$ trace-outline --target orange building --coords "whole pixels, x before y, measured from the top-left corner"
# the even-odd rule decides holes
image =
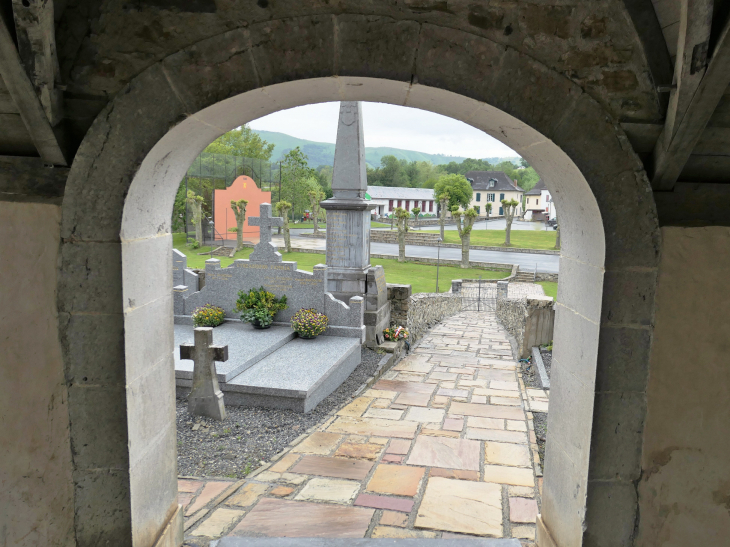
[[[249,226],[248,216],[259,217],[259,207],[261,203],[271,203],[271,192],[260,190],[253,179],[247,176],[238,176],[230,186],[224,190],[215,190],[215,199],[214,219],[217,239],[221,236],[225,239],[236,239],[236,233],[227,231],[237,226],[235,215],[231,207],[231,201],[236,201],[243,199],[248,201],[243,229],[243,240],[259,240],[259,226]]]

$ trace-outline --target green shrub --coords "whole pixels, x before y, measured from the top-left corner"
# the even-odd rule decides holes
[[[236,310],[240,312],[242,321],[247,322],[259,321],[260,326],[265,327],[269,325],[273,322],[273,318],[277,312],[287,308],[287,300],[285,295],[278,299],[274,294],[267,291],[262,287],[259,289],[251,289],[247,294],[243,291],[239,291],[239,296],[236,305]]]
[[[207,303],[205,306],[197,308],[192,314],[191,316],[196,327],[215,327],[220,325],[224,322],[225,316],[225,311],[221,308]]]
[[[187,241],[188,246],[193,249],[197,249],[201,247],[200,242],[199,242],[193,238],[188,238]]]

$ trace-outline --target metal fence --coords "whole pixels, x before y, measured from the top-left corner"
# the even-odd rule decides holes
[[[461,286],[462,306],[462,311],[496,311],[497,285],[494,281],[487,281],[479,279],[479,280],[464,281]]]

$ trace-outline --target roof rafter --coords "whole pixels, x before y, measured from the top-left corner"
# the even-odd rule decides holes
[[[653,151],[654,165],[652,184],[654,190],[663,191],[672,190],[726,89],[730,83],[730,21],[724,28],[708,63],[706,62],[712,11],[712,3],[705,0],[696,3],[691,0],[683,0],[682,28],[685,32],[680,38],[675,76],[677,88],[673,90],[664,127]],[[706,15],[709,2],[709,17]],[[692,13],[692,6],[698,11]]]
[[[33,83],[26,72],[14,42],[6,21],[0,15],[0,73],[11,97],[17,108],[39,154],[43,161],[53,165],[66,166],[67,162],[42,103],[37,94]]]

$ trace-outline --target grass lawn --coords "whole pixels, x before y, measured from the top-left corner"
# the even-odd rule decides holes
[[[511,230],[511,247],[531,249],[548,249],[553,250],[556,239],[556,231],[551,229],[547,231],[543,230]],[[473,229],[471,233],[470,245],[497,246],[502,246],[505,239],[505,230],[493,230]],[[450,243],[461,244],[461,240],[456,230],[445,230],[445,242]],[[439,230],[420,230],[420,231],[432,233],[440,233]]]
[[[398,263],[396,259],[371,259],[372,265],[383,265],[387,282],[401,284],[411,284],[413,293],[424,292],[435,292],[436,286],[436,266],[408,263]],[[506,271],[492,271],[473,268],[465,269],[452,266],[441,266],[439,270],[439,286],[440,292],[447,292],[450,288],[452,279],[476,279],[481,275],[482,279],[502,279],[510,274]],[[211,256],[197,254],[206,251],[211,251],[209,246],[194,250],[185,245],[185,234],[173,234],[173,246],[188,256],[188,268],[203,269],[205,262]],[[296,261],[298,269],[311,272],[314,265],[325,263],[325,254],[294,253],[282,253],[283,259],[287,261]],[[246,259],[252,251],[250,247],[236,253],[235,258],[219,257],[222,267],[228,266],[236,259]]]
[[[556,300],[557,300],[557,291],[558,283],[554,282],[545,281],[536,282],[543,287],[546,296],[549,296]]]

